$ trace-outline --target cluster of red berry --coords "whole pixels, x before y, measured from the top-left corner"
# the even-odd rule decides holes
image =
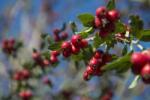
[[[66,40],[68,37],[68,33],[66,32],[61,32],[61,30],[59,29],[54,29],[53,31],[53,35],[55,42],[61,41],[62,40]]]
[[[150,84],[150,50],[145,50],[147,51],[140,52],[136,52],[132,54],[131,59],[132,65],[133,63],[132,70],[135,75],[136,74],[140,74],[144,83]]]
[[[113,94],[114,93],[110,90],[106,92],[101,98],[101,100],[112,100]]]
[[[3,52],[5,52],[7,54],[12,54],[15,50],[14,46],[15,44],[15,40],[13,39],[6,39],[2,41],[2,46]]]
[[[22,100],[30,100],[33,95],[32,91],[28,90],[23,90],[19,93],[19,97],[20,96]]]
[[[103,51],[97,50],[99,51],[96,51],[94,55],[90,61],[89,64],[86,69],[83,75],[84,80],[89,80],[91,76],[101,76],[102,74],[102,69],[101,71],[102,66],[106,64],[106,63],[111,61],[112,59],[111,55],[106,53],[101,52]]]
[[[71,42],[67,41],[63,42],[61,46],[63,56],[66,57],[72,56],[70,55],[72,54],[77,54],[81,51],[79,50],[85,48],[88,46],[88,41],[84,39],[82,39],[82,38],[78,33],[77,35],[73,35],[71,39]]]
[[[109,33],[114,31],[115,29],[115,23],[118,19],[119,21],[120,15],[120,13],[116,10],[114,9],[109,11],[105,8],[107,7],[100,7],[98,8],[97,8],[96,12],[96,16],[94,22],[95,28],[100,29],[99,34],[101,37],[106,37]]]
[[[30,71],[26,69],[23,69],[19,71],[16,71],[13,77],[13,79],[19,81],[28,79],[31,75]]]

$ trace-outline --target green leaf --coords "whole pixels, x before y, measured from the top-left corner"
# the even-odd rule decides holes
[[[139,34],[140,34],[139,37],[140,40],[145,42],[149,42],[150,40],[150,30],[141,30]]]
[[[121,32],[125,32],[126,30],[125,26],[122,22],[118,21],[115,26],[116,28],[115,29],[115,33]]]
[[[116,60],[112,62],[105,65],[105,67],[104,65],[102,69],[106,71],[111,70],[117,69],[116,70],[121,68],[121,66],[123,70],[123,67],[129,67],[131,66],[126,66],[127,62],[129,65],[130,61],[130,54],[128,54],[124,56],[119,58]]]
[[[110,10],[115,9],[115,0],[109,0],[109,1],[107,5],[107,9]]]
[[[91,14],[86,13],[78,15],[78,19],[82,22],[83,26],[88,27],[89,27],[93,26],[94,16]]]
[[[100,37],[98,33],[96,33],[96,34],[93,41],[93,46],[96,48],[98,48],[103,42],[102,38]]]
[[[139,79],[141,78],[139,77],[141,76],[137,75],[132,82],[128,88],[131,89],[135,87],[136,87],[137,84]]]
[[[53,43],[49,45],[48,49],[53,50],[59,50],[61,47],[62,42],[55,42],[57,43]]]
[[[79,35],[83,38],[87,38],[89,35],[90,34],[93,32],[93,27],[88,27],[84,28],[81,32],[77,32],[74,34],[81,34]]]
[[[129,18],[131,19],[129,20],[130,22],[129,21],[131,28],[131,32],[134,36],[138,37],[139,36],[139,32],[143,29],[143,22],[138,15],[131,15]]]

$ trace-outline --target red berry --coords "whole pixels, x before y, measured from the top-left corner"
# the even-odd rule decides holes
[[[98,28],[102,27],[103,23],[101,19],[97,17],[96,16],[94,21],[95,23],[95,27]]]
[[[143,66],[137,65],[133,65],[131,68],[132,72],[137,75],[140,74],[142,67]]]
[[[49,66],[50,65],[50,61],[46,59],[45,60],[44,58],[43,63],[45,66]]]
[[[19,94],[20,97],[24,100],[29,100],[32,96],[32,92],[29,90],[24,90],[25,91],[21,91]]]
[[[90,78],[90,76],[87,72],[86,70],[83,75],[83,79],[86,81],[88,81]]]
[[[15,44],[15,40],[16,39],[12,38],[10,40],[9,38],[9,43],[13,46]]]
[[[56,35],[60,33],[60,30],[58,29],[54,29],[53,31],[53,35],[54,34]]]
[[[141,53],[137,52],[136,52],[134,53],[133,53],[131,57],[131,61],[134,65],[138,65],[141,66],[145,65],[148,61],[149,60],[147,56]]]
[[[66,50],[65,49],[62,53],[64,57],[68,57],[71,56],[71,52],[69,52]]]
[[[101,60],[93,58],[90,60],[90,61],[89,65],[94,67],[98,67],[101,63]]]
[[[53,34],[55,35],[53,36],[56,43],[57,42],[61,40],[62,39],[58,36],[60,35]]]
[[[62,37],[60,38],[64,40],[68,38],[68,33],[66,32],[62,32],[60,37]]]
[[[88,66],[86,69],[86,72],[91,75],[94,73],[94,68],[93,70],[92,66]]]
[[[53,64],[58,62],[58,61],[57,57],[52,55],[50,58],[50,62]]]
[[[65,49],[71,50],[71,43],[66,41],[67,42],[64,42],[62,43],[61,48],[67,50]]]
[[[101,59],[103,54],[102,55],[103,52],[99,50],[95,52],[94,58],[99,59]]]
[[[59,51],[55,50],[51,52],[51,55],[54,56],[58,56],[60,54]]]
[[[84,39],[82,39],[81,42],[81,48],[86,48],[88,45],[88,41]]]
[[[80,52],[80,48],[78,48],[73,45],[72,46],[72,53],[74,54],[78,54]]]
[[[150,79],[150,64],[149,63],[145,65],[144,66],[141,71],[141,74],[142,78],[146,79]]]
[[[108,12],[107,16],[108,20],[113,21],[113,22],[118,20],[120,18],[120,14],[117,10],[113,9],[115,10],[108,11]]]
[[[100,68],[98,66],[93,74],[97,76],[101,76],[102,74],[102,72]]]
[[[77,35],[73,35],[71,39],[71,42],[74,46],[79,47],[81,46],[81,41],[82,39],[80,35],[78,33]]]
[[[30,73],[29,70],[25,69],[24,68],[21,72],[22,75],[24,79],[28,79],[30,77]]]
[[[102,7],[104,6],[97,8],[96,11],[96,16],[100,18],[103,17],[101,18],[105,17],[105,16],[107,12],[107,11],[106,7]]]
[[[15,73],[13,77],[14,80],[19,81],[21,80],[21,76],[17,73]]]
[[[35,61],[36,60],[40,59],[40,55],[41,56],[39,52],[34,52],[32,53],[32,57]]]

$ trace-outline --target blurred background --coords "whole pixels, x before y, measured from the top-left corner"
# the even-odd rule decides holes
[[[61,28],[63,23],[68,23],[73,20],[77,25],[80,30],[82,26],[77,18],[77,15],[83,13],[90,13],[94,15],[96,9],[100,6],[105,6],[109,0],[0,0],[0,42],[5,38],[9,38],[13,37],[20,40],[24,41],[24,52],[21,57],[24,56],[24,59],[28,59],[28,57],[32,51],[32,48],[38,48],[40,41],[40,33],[47,33],[51,34],[55,28]],[[37,91],[34,91],[37,96],[36,96],[35,100],[100,100],[99,97],[101,93],[101,88],[106,86],[110,87],[113,92],[113,96],[112,100],[150,100],[150,87],[146,86],[142,83],[139,83],[137,87],[131,90],[128,90],[128,87],[133,78],[133,76],[129,71],[126,76],[129,76],[124,79],[119,78],[112,75],[109,79],[109,81],[103,79],[98,77],[93,78],[88,82],[84,82],[82,78],[82,74],[85,67],[81,68],[81,70],[77,72],[73,66],[72,62],[68,61],[62,61],[60,65],[48,73],[47,75],[51,80],[53,84],[52,88],[45,86],[40,82],[35,84],[38,88]],[[121,20],[127,24],[128,22],[128,18],[130,14],[138,14],[144,22],[144,26],[146,29],[150,28],[150,0],[116,0],[117,9],[121,12],[122,18]],[[12,65],[18,66],[18,63],[11,59],[9,63],[7,57],[0,52],[0,98],[4,96],[8,96],[11,92],[10,88],[11,88],[9,76],[6,72],[13,67]],[[56,98],[61,95],[62,91],[66,97],[71,97],[68,99]],[[142,45],[146,48],[150,47],[150,43],[143,43],[142,41]],[[104,76],[107,77],[109,76]],[[16,99],[11,99],[14,100]]]

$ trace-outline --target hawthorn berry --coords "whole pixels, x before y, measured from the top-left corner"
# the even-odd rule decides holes
[[[83,75],[83,79],[86,81],[88,81],[90,78],[90,76],[87,72],[86,70]]]
[[[56,28],[56,29],[53,30],[53,34],[56,35],[58,35],[59,34],[61,30]]]
[[[92,75],[94,72],[95,71],[93,67],[91,66],[87,66],[86,71],[88,74]]]
[[[63,41],[64,40],[68,38],[68,33],[66,32],[62,32],[60,37]]]
[[[86,48],[88,45],[88,41],[84,39],[82,39],[81,42],[81,48]]]
[[[28,79],[30,77],[30,73],[29,70],[25,69],[24,68],[21,72],[23,79]]]
[[[141,71],[141,75],[144,80],[150,80],[150,63],[146,63],[148,64],[144,65]]]
[[[106,17],[105,16],[107,12],[107,11],[106,7],[102,7],[104,6],[97,8],[96,11],[96,16],[100,18]]]
[[[132,61],[133,65],[137,65],[142,66],[144,65],[148,62],[149,58],[145,55],[139,52],[134,52],[136,53],[133,53],[131,57],[131,63]]]
[[[71,56],[72,51],[67,52],[69,51],[66,50],[63,50],[62,54],[64,57],[68,57]]]
[[[99,28],[103,26],[103,23],[101,19],[97,17],[95,17],[94,21],[96,29],[97,28]]]
[[[21,91],[19,94],[20,97],[24,100],[29,100],[33,95],[31,91],[29,90],[23,90],[25,91]]]
[[[78,48],[73,45],[72,46],[72,53],[74,54],[78,54],[80,52],[80,48]]]
[[[70,49],[71,51],[71,43],[66,41],[62,43],[61,48],[69,51]]]
[[[51,55],[54,56],[58,56],[60,54],[59,51],[55,50],[51,52]]]
[[[98,67],[100,65],[101,61],[101,60],[93,58],[90,60],[90,61],[89,65],[94,67]]]
[[[58,62],[58,61],[57,57],[52,55],[50,58],[50,62],[53,64]]]
[[[79,48],[81,46],[81,42],[82,38],[78,33],[77,35],[73,35],[71,39],[71,43],[75,46]]]
[[[108,20],[113,21],[113,22],[118,20],[120,17],[120,13],[116,10],[115,9],[108,11],[108,12],[107,16]]]
[[[94,58],[99,59],[101,59],[103,54],[103,52],[99,50],[97,50],[94,55]]]

